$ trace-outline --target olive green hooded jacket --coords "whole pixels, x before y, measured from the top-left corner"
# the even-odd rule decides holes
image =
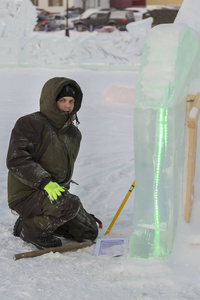
[[[68,188],[72,175],[75,161],[78,155],[81,139],[81,134],[78,128],[72,122],[77,111],[80,109],[82,100],[82,91],[78,84],[73,80],[61,77],[55,77],[46,82],[42,90],[40,100],[40,112],[36,112],[22,117],[17,121],[12,131],[10,141],[7,157],[7,166],[9,170],[8,175],[8,199],[9,207],[13,209],[16,204],[30,196],[37,190],[43,190],[44,186],[50,181],[54,181]],[[66,115],[60,111],[56,103],[56,97],[67,83],[71,85],[76,92],[74,109],[71,115]]]

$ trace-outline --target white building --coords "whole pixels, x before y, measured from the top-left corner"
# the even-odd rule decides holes
[[[67,2],[68,1],[68,6],[69,8],[74,7],[79,7],[84,9],[101,7],[104,8],[109,8],[110,6],[110,0],[35,0],[31,0],[34,5],[38,8],[46,10],[52,12],[64,12],[62,11],[66,10]]]

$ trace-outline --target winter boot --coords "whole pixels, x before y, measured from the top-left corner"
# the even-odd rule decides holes
[[[38,249],[43,250],[47,248],[62,246],[62,243],[60,239],[56,237],[52,234],[41,236],[37,238],[32,238],[28,236],[25,234],[23,228],[20,235],[20,236],[25,242],[30,243],[37,247]]]
[[[17,237],[20,237],[20,234],[22,230],[23,218],[20,216],[19,216],[14,225],[13,231],[13,235]]]

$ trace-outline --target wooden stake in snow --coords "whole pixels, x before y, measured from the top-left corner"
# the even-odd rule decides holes
[[[39,250],[22,253],[16,254],[13,256],[14,260],[17,260],[23,258],[27,258],[40,256],[47,253],[54,252],[52,253],[58,252],[62,253],[63,252],[71,251],[80,249],[91,246],[93,243],[92,241],[88,241],[86,242],[76,243],[63,246],[57,247],[48,248],[44,250]]]
[[[189,222],[191,213],[193,199],[194,197],[194,181],[195,175],[196,159],[197,137],[198,121],[200,114],[200,93],[198,93],[195,97],[190,96],[191,102],[189,109],[188,121],[187,124],[189,132],[188,144],[187,165],[187,183],[186,198],[185,205],[184,218],[186,222]]]

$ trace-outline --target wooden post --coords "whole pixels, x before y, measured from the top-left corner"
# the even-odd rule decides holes
[[[189,222],[191,213],[193,199],[194,197],[194,183],[195,175],[196,159],[197,137],[198,121],[200,113],[200,93],[198,93],[194,98],[190,97],[189,98],[191,101],[189,107],[189,113],[188,120],[187,124],[189,132],[188,141],[188,148],[187,169],[187,184],[186,197],[184,214],[184,218],[186,222]]]

